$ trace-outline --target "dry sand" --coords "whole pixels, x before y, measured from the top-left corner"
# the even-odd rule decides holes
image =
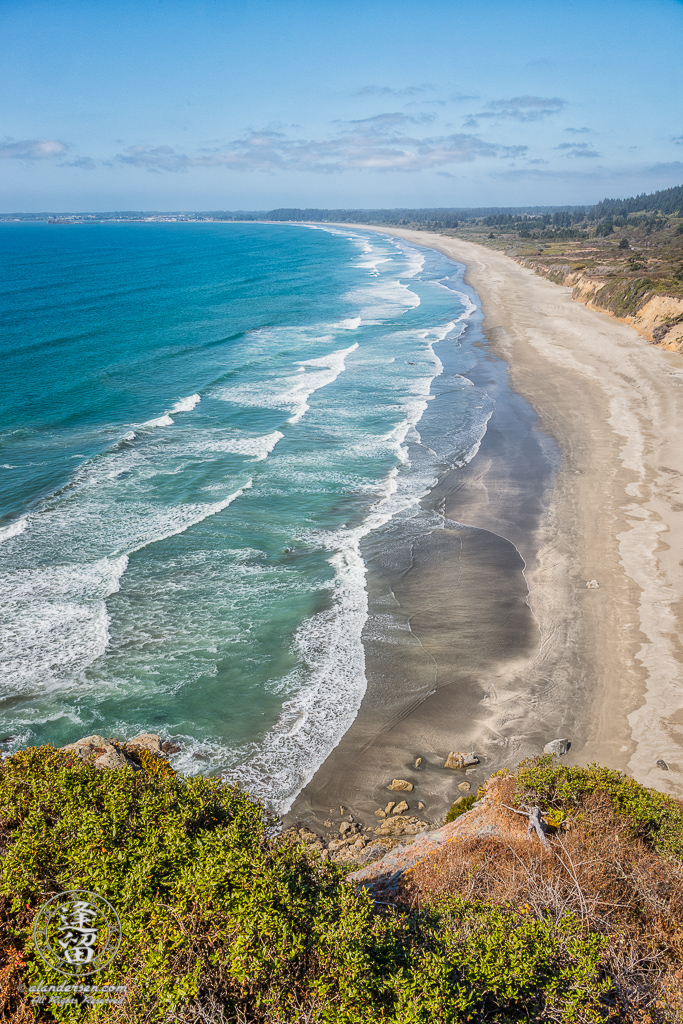
[[[571,290],[540,278],[502,254],[472,243],[427,232],[370,228],[440,251],[467,266],[466,280],[480,297],[490,349],[508,363],[512,386],[536,411],[540,431],[554,440],[561,454],[550,492],[545,488],[541,435],[512,401],[496,429],[495,415],[475,462],[442,485],[443,509],[454,528],[439,531],[412,553],[409,571],[391,574],[381,563],[369,572],[371,605],[394,602],[410,629],[402,648],[376,653],[368,636],[368,692],[356,722],[295,803],[291,816],[317,823],[341,802],[363,819],[390,797],[384,788],[393,775],[415,782],[410,811],[423,799],[427,818],[435,820],[456,795],[462,775],[442,770],[442,756],[473,743],[484,762],[471,783],[540,749],[546,740],[567,734],[573,745],[565,761],[582,765],[595,760],[633,775],[637,780],[683,798],[683,648],[680,641],[683,588],[683,358],[648,345],[634,330],[571,300]],[[411,769],[415,756],[424,757],[419,770]]]

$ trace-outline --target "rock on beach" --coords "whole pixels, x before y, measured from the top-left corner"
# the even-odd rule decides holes
[[[472,753],[450,752],[444,764],[444,768],[457,770],[479,764],[479,759]]]

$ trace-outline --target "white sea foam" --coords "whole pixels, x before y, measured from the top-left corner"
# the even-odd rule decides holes
[[[407,268],[401,274],[402,277],[415,277],[423,269],[425,262],[425,256],[423,252],[418,249],[403,243],[398,239],[392,239],[393,244],[399,249],[406,259],[408,264]]]
[[[198,394],[194,394],[178,401],[169,411],[172,414],[183,412],[190,411],[201,401],[201,396]]]
[[[157,418],[147,421],[142,425],[146,427],[161,427],[171,425],[175,422],[174,421],[169,414],[165,414]]]
[[[358,342],[346,348],[322,357],[303,361],[297,364],[306,371],[304,378],[298,381],[294,389],[297,393],[294,403],[293,415],[289,418],[288,423],[298,423],[309,409],[307,399],[316,391],[335,381],[344,370],[347,356],[358,348]]]
[[[386,444],[395,452],[398,462],[377,489],[377,497],[362,525],[354,529],[342,529],[317,540],[334,552],[329,560],[336,574],[332,606],[303,623],[297,633],[295,645],[300,661],[296,683],[303,668],[308,680],[283,706],[278,722],[257,747],[242,750],[243,763],[229,772],[230,777],[246,786],[280,813],[285,813],[354,720],[366,687],[362,633],[367,620],[366,568],[361,553],[362,539],[397,517],[407,521],[421,515],[419,503],[436,481],[437,473],[434,456],[425,451],[420,463],[406,472],[409,461],[408,441],[420,444],[418,425],[433,396],[430,392],[434,378],[443,373],[443,365],[433,347],[454,332],[458,323],[468,318],[475,308],[464,293],[456,293],[466,306],[461,315],[433,328],[415,332],[424,345],[433,368],[413,382],[413,394],[403,401],[403,418],[388,434],[355,443],[354,448],[369,443],[376,451]],[[363,321],[383,315],[392,303],[394,316],[397,304],[417,306],[420,298],[401,282],[383,280],[376,287],[357,290],[346,297],[362,304]],[[486,415],[459,466],[473,458],[486,431]],[[426,260],[422,254],[408,249],[409,271],[404,276],[418,274]],[[462,386],[472,385],[465,377]],[[387,303],[382,308],[377,296]]]
[[[425,472],[402,473],[401,466],[408,462],[407,437],[411,432],[419,442],[416,426],[427,407],[431,382],[443,368],[431,346],[446,337],[453,324],[449,323],[434,329],[417,332],[430,352],[435,372],[416,383],[422,394],[404,401],[404,419],[382,439],[371,439],[376,451],[379,441],[389,442],[400,461],[375,488],[376,498],[361,526],[310,537],[333,552],[328,559],[336,572],[331,607],[305,621],[297,632],[294,645],[299,657],[296,679],[299,691],[284,703],[278,722],[258,745],[243,751],[243,763],[227,772],[228,777],[243,785],[283,815],[354,720],[367,685],[362,634],[367,618],[366,568],[361,552],[361,540],[400,514],[415,515],[419,501],[436,481],[432,466]],[[301,686],[302,668],[306,679]]]
[[[128,561],[126,555],[114,559],[104,558],[92,563],[43,566],[4,572],[0,576],[0,677],[4,676],[15,694],[29,685],[44,688],[63,683],[92,664],[106,649],[109,638],[109,624],[105,599],[118,590]]]
[[[183,533],[193,526],[225,509],[252,485],[250,481],[217,502],[195,503],[166,507],[133,503],[128,516],[122,510],[108,521],[106,534],[102,539],[111,549],[107,555],[88,562],[64,562],[72,550],[88,551],[101,535],[102,509],[98,504],[77,509],[68,501],[27,517],[31,521],[24,561],[29,562],[33,553],[53,552],[53,562],[9,570],[0,574],[0,672],[10,682],[14,692],[31,686],[43,689],[52,685],[76,685],[84,671],[106,652],[109,642],[109,621],[105,600],[120,588],[120,581],[127,567],[129,555],[147,546]]]
[[[283,437],[283,432],[275,431],[267,435],[248,437],[235,437],[227,439],[219,439],[202,442],[200,446],[202,452],[211,451],[215,452],[222,451],[222,452],[252,456],[253,461],[263,461]]]
[[[297,363],[298,371],[296,375],[234,386],[217,392],[216,397],[236,405],[263,408],[277,408],[291,413],[288,422],[292,424],[298,424],[309,408],[308,399],[313,393],[333,382],[345,368],[345,361],[348,355],[359,347],[355,343],[349,347],[315,359],[303,360]]]
[[[476,306],[472,301],[467,293],[444,283],[444,279],[433,282],[438,286],[452,294],[456,295],[462,303],[464,307],[462,312],[457,316],[454,322],[455,324],[467,321],[476,310]]]
[[[226,497],[214,503],[196,503],[176,506],[152,522],[146,531],[140,531],[140,535],[134,545],[127,548],[128,553],[132,553],[150,545],[185,532],[191,527],[199,523],[223,510],[252,486],[253,481],[250,479],[240,488]]]
[[[421,302],[420,298],[408,285],[397,279],[380,277],[376,284],[353,289],[346,294],[345,299],[360,307],[361,318],[364,323],[380,323],[395,316],[401,307],[412,308],[419,306]]]
[[[183,412],[191,411],[201,400],[200,394],[194,394],[185,398],[181,399],[166,413],[159,417],[146,421],[142,426],[149,427],[161,427],[171,425],[175,422],[171,417],[171,414],[177,414]]]
[[[401,479],[399,467],[393,467],[380,486],[378,497],[361,526],[316,536],[318,542],[333,552],[328,560],[335,570],[331,607],[307,619],[297,631],[294,645],[301,666],[295,671],[298,684],[302,667],[307,679],[295,695],[285,702],[277,724],[256,747],[244,751],[244,762],[226,773],[227,777],[241,784],[281,814],[286,813],[299,793],[353,722],[366,689],[365,660],[362,633],[367,617],[366,569],[360,546],[364,537],[388,523],[394,516],[414,508],[433,480],[425,478],[416,481],[410,474]]]
[[[380,276],[380,272],[377,268],[383,264],[388,263],[392,261],[392,256],[376,255],[371,259],[363,259],[356,264],[359,268],[369,270],[372,276]]]
[[[343,329],[350,330],[355,330],[359,328],[362,322],[362,320],[360,316],[357,317],[344,319],[340,322],[339,327]]]
[[[0,529],[0,543],[6,541],[23,533],[27,525],[27,517],[23,517]]]

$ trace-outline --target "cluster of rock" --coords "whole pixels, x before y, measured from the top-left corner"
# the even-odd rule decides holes
[[[503,845],[518,840],[537,841],[528,829],[527,816],[510,813],[505,802],[505,779],[493,777],[485,784],[483,794],[474,804],[472,808],[451,822],[431,831],[424,831],[410,843],[395,846],[370,864],[360,867],[347,876],[349,880],[367,886],[376,898],[383,897],[389,898],[402,874],[448,843],[481,837],[499,840]]]
[[[99,769],[115,769],[125,767],[140,770],[141,766],[139,757],[140,751],[147,751],[158,757],[164,757],[181,750],[178,746],[168,741],[163,742],[158,734],[142,733],[128,741],[122,742],[112,739],[107,739],[97,734],[85,737],[61,748],[64,751],[71,751],[79,758]]]
[[[307,848],[311,855],[336,862],[351,862],[362,865],[375,861],[383,857],[399,843],[410,843],[432,827],[429,822],[409,812],[411,808],[406,797],[413,792],[417,783],[401,778],[393,778],[386,787],[389,792],[399,794],[403,797],[388,801],[384,807],[377,808],[374,813],[378,821],[376,827],[363,826],[343,807],[338,808],[341,816],[348,815],[338,826],[338,834],[331,832],[325,837],[317,834],[306,825],[298,824],[287,831],[296,836]],[[450,752],[444,764],[444,768],[471,771],[480,761],[473,753]],[[461,791],[470,790],[470,783],[462,781],[458,787]],[[422,813],[425,809],[425,803],[419,799],[415,809]],[[423,762],[422,757],[417,757],[413,767],[419,771]],[[331,819],[324,822],[326,829],[335,828]]]
[[[339,828],[339,837],[330,838],[326,841],[306,826],[296,826],[287,832],[293,834],[304,844],[311,855],[324,861],[329,860],[337,862],[351,862],[361,864],[380,858],[390,849],[390,844],[374,841],[368,834],[372,829],[363,829],[360,824],[352,820],[341,821]]]

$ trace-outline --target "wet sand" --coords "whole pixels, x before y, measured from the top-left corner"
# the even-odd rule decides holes
[[[367,551],[370,613],[364,637],[368,690],[356,721],[296,801],[288,818],[318,826],[342,805],[364,821],[391,796],[384,787],[395,776],[414,782],[409,811],[436,822],[459,793],[457,784],[466,779],[474,787],[492,772],[540,751],[547,740],[566,735],[572,742],[568,763],[599,762],[625,771],[643,782],[683,798],[683,649],[680,645],[683,580],[683,360],[647,344],[635,331],[572,300],[570,290],[539,277],[500,253],[463,241],[424,232],[380,229],[440,251],[467,266],[466,281],[481,297],[487,346],[508,365],[513,392],[503,386],[496,358],[489,362],[497,406],[476,459],[445,476],[430,499],[445,517],[442,526],[404,552]],[[482,763],[471,775],[442,769],[448,751],[474,749]],[[378,616],[394,629],[373,629]]]

